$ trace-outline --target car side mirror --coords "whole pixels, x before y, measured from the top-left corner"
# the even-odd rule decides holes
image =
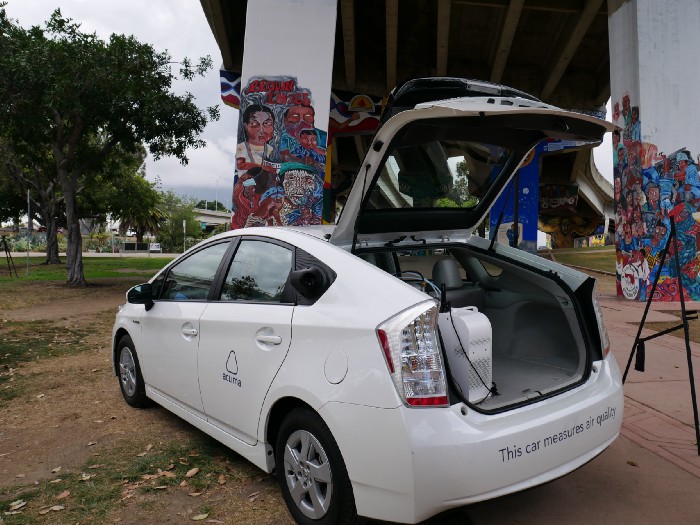
[[[131,304],[144,304],[147,312],[154,306],[153,295],[153,289],[151,283],[145,283],[132,287],[127,293],[127,301]]]
[[[301,294],[308,298],[314,298],[319,296],[328,288],[330,281],[327,275],[319,267],[311,267],[299,270],[292,271],[290,277],[291,284]]]

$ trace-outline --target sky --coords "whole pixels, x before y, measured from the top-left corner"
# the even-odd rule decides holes
[[[183,167],[176,158],[165,158],[158,161],[148,158],[146,164],[147,178],[152,181],[159,179],[161,189],[210,201],[215,199],[229,207],[234,173],[234,158],[236,145],[237,111],[223,104],[220,97],[219,68],[222,62],[220,53],[198,0],[9,0],[6,9],[9,16],[19,21],[21,26],[43,25],[55,8],[60,8],[63,15],[81,23],[84,32],[95,32],[105,40],[113,33],[133,35],[140,41],[152,44],[157,51],[168,50],[175,61],[187,57],[195,61],[202,56],[211,55],[215,67],[205,76],[191,82],[183,81],[176,83],[173,88],[175,93],[192,92],[200,109],[219,104],[221,117],[219,121],[210,123],[201,136],[208,146],[188,152],[189,164]],[[595,150],[597,168],[612,182],[612,145],[609,133],[605,142]]]

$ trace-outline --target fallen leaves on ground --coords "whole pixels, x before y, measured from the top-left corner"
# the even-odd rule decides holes
[[[15,511],[27,505],[26,501],[20,499],[10,503],[9,511]]]

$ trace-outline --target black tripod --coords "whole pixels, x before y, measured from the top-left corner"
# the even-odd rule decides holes
[[[697,311],[686,311],[678,252],[678,245],[674,218],[670,216],[670,234],[666,245],[663,250],[659,265],[659,270],[655,277],[638,330],[625,370],[622,381],[624,385],[634,355],[636,350],[635,370],[645,372],[645,342],[647,341],[683,328],[685,341],[692,403],[694,416],[697,450],[700,457],[700,425],[698,417],[698,411],[691,352],[689,338],[689,330],[688,321],[698,319]],[[675,264],[680,297],[681,315],[681,323],[676,326],[643,338],[641,334],[658,282],[662,267],[667,255],[672,240],[674,244]]]
[[[9,275],[12,277],[12,272],[14,269],[15,277],[18,278],[18,274],[7,243],[6,236],[2,236],[0,239],[0,249],[4,250],[5,255],[7,263]]]

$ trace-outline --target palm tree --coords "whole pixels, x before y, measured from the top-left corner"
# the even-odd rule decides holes
[[[112,219],[120,222],[119,230],[121,234],[125,234],[128,230],[133,230],[136,235],[137,242],[143,242],[143,238],[146,233],[156,234],[166,222],[168,217],[162,208],[162,196],[155,188],[155,184],[148,181],[141,175],[129,178],[128,183],[121,185],[115,193],[112,209]]]

